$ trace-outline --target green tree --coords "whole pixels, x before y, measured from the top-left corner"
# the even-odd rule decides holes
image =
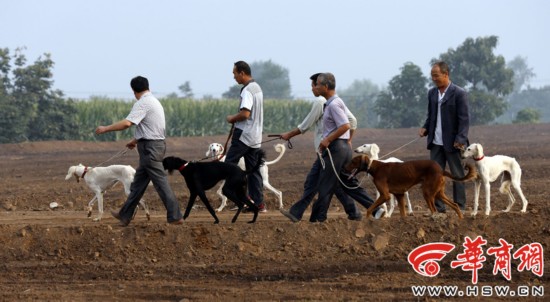
[[[532,108],[536,110],[541,114],[540,118],[540,122],[550,122],[550,86],[544,86],[546,87],[536,88],[529,87],[517,93],[512,93],[509,98],[509,107],[505,114],[497,119],[503,123],[511,123],[523,108]]]
[[[420,67],[407,61],[401,69],[401,73],[390,80],[389,87],[381,92],[375,104],[374,110],[380,116],[379,126],[385,128],[396,128],[419,127],[425,119],[427,106],[426,101],[428,79],[424,77]]]
[[[533,72],[533,68],[530,68],[527,63],[527,58],[522,57],[517,55],[515,58],[507,63],[507,67],[513,71],[514,75],[513,79],[514,83],[513,93],[517,93],[527,86],[532,78],[537,75]]]
[[[479,125],[486,124],[494,120],[504,112],[507,107],[507,102],[503,97],[512,92],[514,85],[513,78],[514,74],[513,70],[506,67],[505,59],[501,56],[497,56],[492,52],[497,45],[499,37],[493,36],[487,37],[467,38],[464,43],[455,49],[450,49],[445,53],[441,54],[439,58],[432,60],[432,64],[440,60],[446,61],[450,68],[450,77],[452,81],[458,85],[463,87],[469,92],[470,114],[470,121],[471,125]]]
[[[20,117],[20,110],[22,109],[18,107],[15,100],[11,94],[12,88],[12,84],[10,78],[11,64],[10,66],[11,58],[9,54],[9,50],[6,48],[4,49],[0,49],[0,143],[8,143],[20,140],[24,137],[26,125]]]
[[[370,127],[374,127],[378,124],[377,115],[373,108],[380,91],[379,87],[370,80],[362,79],[364,80],[354,80],[350,86],[344,89],[338,91],[338,95],[342,97],[350,111],[355,115],[358,121],[358,127],[361,128]]]
[[[267,61],[262,61],[252,62],[250,65],[252,76],[257,83],[261,86],[263,93],[265,99],[291,99],[291,89],[288,69],[269,60]],[[236,84],[230,87],[227,91],[222,94],[222,98],[239,99],[241,85]]]
[[[189,81],[186,81],[186,82],[178,87],[178,88],[183,95],[183,98],[193,99],[194,95],[192,91],[191,85]]]
[[[27,60],[21,49],[17,49],[12,58],[9,54],[9,49],[3,49],[0,54],[1,62],[2,91],[0,95],[0,104],[2,111],[0,122],[4,127],[0,128],[2,142],[17,142],[25,139],[32,140],[68,139],[75,137],[78,132],[78,128],[75,121],[75,110],[71,102],[64,101],[62,91],[52,89],[53,83],[51,70],[54,64],[49,54],[44,54],[44,57],[40,57],[32,64],[28,65]],[[15,68],[12,70],[10,62],[13,58]]]
[[[518,113],[513,123],[517,124],[518,123],[525,123],[530,124],[535,123],[539,123],[541,115],[540,111],[533,108],[525,108],[518,112]]]

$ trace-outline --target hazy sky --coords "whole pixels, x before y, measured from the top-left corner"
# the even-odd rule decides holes
[[[289,70],[293,96],[310,97],[309,75],[318,72],[329,71],[335,74],[338,88],[346,88],[356,79],[368,79],[379,85],[384,85],[399,72],[404,63],[409,61],[421,67],[427,77],[429,73],[429,61],[449,49],[458,47],[466,38],[495,35],[500,38],[495,53],[509,61],[518,55],[524,57],[537,75],[530,83],[536,87],[550,85],[550,0],[400,0],[280,0],[276,1],[246,0],[149,1],[135,0],[100,0],[86,1],[64,0],[5,0],[0,9],[0,47],[13,51],[18,47],[26,47],[24,53],[30,63],[44,53],[50,53],[54,62],[54,87],[71,97],[86,98],[92,95],[132,98],[128,80],[139,74],[149,78],[152,91],[159,97],[178,90],[178,86],[188,80],[196,96],[207,94],[218,97],[235,83],[232,76],[233,62],[243,60],[250,62],[271,60]]]

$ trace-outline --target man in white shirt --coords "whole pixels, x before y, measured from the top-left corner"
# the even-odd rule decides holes
[[[226,116],[227,122],[235,125],[231,140],[231,144],[226,156],[225,162],[237,164],[241,157],[244,157],[245,165],[247,170],[252,168],[259,158],[257,154],[261,146],[263,126],[263,93],[260,86],[252,78],[250,66],[245,61],[239,61],[234,64],[233,71],[234,78],[237,83],[243,85],[240,96],[239,113]],[[263,201],[263,181],[259,169],[248,176],[248,188],[250,197],[258,208],[260,212],[266,212],[267,209]]]
[[[281,134],[281,138],[287,140],[297,135],[302,134],[313,127],[315,132],[314,141],[314,150],[317,150],[322,139],[323,129],[323,111],[327,100],[316,91],[316,82],[320,72],[310,77],[312,88],[312,93],[317,97],[312,105],[312,109],[297,128],[285,133]],[[281,213],[294,222],[300,221],[305,211],[318,191],[319,176],[322,168],[320,161],[316,160],[306,178],[304,185],[304,192],[301,198],[288,210],[280,210]],[[344,207],[345,212],[348,214],[348,219],[353,220],[361,220],[362,216],[355,204],[348,196],[348,195],[366,207],[371,205],[373,201],[362,188],[350,189],[342,188],[339,184],[335,189],[334,193]],[[347,142],[351,147],[351,140],[354,132],[357,127],[357,121],[355,117],[346,107],[346,112],[350,125],[350,137]],[[359,182],[354,178],[350,180],[346,178],[342,179],[348,187],[357,187]],[[375,211],[375,217],[380,217],[382,213]]]
[[[138,76],[131,80],[131,87],[137,100],[127,118],[107,126],[97,126],[95,133],[101,134],[113,131],[122,131],[136,124],[134,138],[126,145],[130,150],[138,146],[139,164],[130,189],[130,193],[123,207],[117,212],[113,211],[112,215],[120,221],[121,225],[125,226],[129,224],[133,218],[135,210],[151,180],[167,210],[167,221],[171,224],[182,224],[183,220],[178,202],[169,184],[162,162],[166,152],[165,133],[165,117],[162,105],[152,94],[149,90],[149,84],[146,78]]]

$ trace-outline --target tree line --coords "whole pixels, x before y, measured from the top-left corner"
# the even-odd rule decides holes
[[[53,77],[52,70],[54,63],[49,54],[45,54],[29,65],[22,49],[16,49],[12,55],[8,48],[0,49],[0,143],[12,143],[24,141],[55,140],[114,140],[131,138],[131,131],[111,133],[100,137],[93,135],[93,130],[99,124],[109,124],[122,118],[129,112],[133,103],[121,100],[93,97],[89,100],[78,100],[64,97],[63,91],[53,89]],[[449,64],[451,71],[451,80],[468,91],[470,103],[471,125],[480,125],[497,123],[550,121],[550,86],[535,88],[529,87],[529,81],[536,74],[528,67],[526,58],[518,57],[507,63],[503,57],[493,54],[499,40],[496,36],[467,39],[455,49],[451,48],[430,61],[444,60]],[[356,80],[347,88],[337,88],[338,93],[357,117],[359,127],[396,128],[418,127],[424,122],[427,109],[427,91],[431,81],[423,75],[420,67],[411,62],[405,62],[399,73],[390,80],[387,87],[382,89],[368,80]],[[233,85],[222,95],[222,99],[215,99],[207,96],[200,100],[194,98],[190,81],[178,86],[183,96],[173,93],[161,100],[167,113],[167,136],[202,136],[224,134],[229,130],[224,117],[236,108],[240,85]],[[291,94],[288,69],[269,60],[250,63],[254,78],[262,87],[266,101],[264,107],[264,132],[269,133],[279,133],[297,125],[309,110],[310,105],[307,101],[294,99]]]

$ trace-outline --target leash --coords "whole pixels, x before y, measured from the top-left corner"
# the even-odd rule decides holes
[[[93,167],[97,167],[101,166],[106,163],[118,157],[120,157],[125,154],[131,149],[128,148],[126,148],[118,152],[114,155],[108,159]]]
[[[270,137],[275,137],[275,138],[262,141],[259,143],[250,145],[250,147],[252,146],[259,145],[263,143],[266,143],[280,139],[282,139],[280,135],[278,134],[271,134],[267,136]],[[292,149],[293,147],[293,146],[289,139],[287,142],[287,145],[288,149]]]
[[[332,157],[331,153],[329,148],[325,149],[327,150],[331,163],[334,172],[337,177],[337,178],[343,186],[349,189],[355,189],[360,187],[365,177],[362,178],[358,186],[356,187],[349,187],[343,183],[344,182],[340,179],[339,174],[336,170]],[[381,159],[413,143],[422,137],[418,137],[401,146],[388,153],[381,157],[378,158]],[[324,160],[323,159],[321,152],[317,152],[317,154],[320,160],[323,169],[325,169],[326,165]]]
[[[232,136],[234,131],[235,125],[233,122],[230,130],[226,141],[224,145],[224,150],[219,158],[221,158],[225,155],[227,151],[227,147],[228,143]]]
[[[388,156],[389,155],[390,155],[412,143],[420,139],[422,137],[418,137],[416,138],[394,150],[378,158],[381,159],[382,159]]]
[[[338,180],[341,184],[343,186],[348,189],[356,189],[360,187],[365,177],[366,176],[362,177],[359,183],[356,187],[350,187],[345,184],[341,179],[339,176],[340,173],[337,171],[334,165],[333,159],[329,148],[325,149],[327,150],[333,170]],[[324,170],[326,165],[321,153],[322,152],[317,152],[319,159]]]

